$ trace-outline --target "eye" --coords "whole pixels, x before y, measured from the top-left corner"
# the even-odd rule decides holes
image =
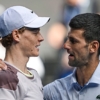
[[[73,38],[69,38],[69,41],[73,44],[77,43],[78,41],[77,40]]]
[[[76,42],[72,39],[70,39],[70,42],[72,43]]]

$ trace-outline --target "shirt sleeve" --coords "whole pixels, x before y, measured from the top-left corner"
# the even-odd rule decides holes
[[[0,100],[17,100],[16,97],[17,97],[16,92],[17,88],[18,90],[18,85],[19,81],[16,73],[18,73],[13,70],[9,69],[5,70],[7,71],[0,71]]]

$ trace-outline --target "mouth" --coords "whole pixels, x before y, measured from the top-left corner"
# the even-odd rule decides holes
[[[68,55],[69,60],[73,60],[74,58],[74,54],[70,53],[69,52],[69,57]]]
[[[39,45],[34,46],[38,49],[39,49],[39,46],[41,45]]]
[[[73,54],[69,54],[69,56],[75,56]]]

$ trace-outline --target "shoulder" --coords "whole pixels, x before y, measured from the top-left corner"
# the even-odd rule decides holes
[[[53,91],[51,92],[57,92],[63,90],[69,86],[71,79],[71,75],[68,76],[64,78],[58,79],[50,83],[43,87],[45,88],[43,89],[45,94],[46,93]]]
[[[58,88],[58,87],[62,89],[62,88],[66,87],[66,84],[69,84],[71,80],[71,75],[68,76],[60,79],[57,79],[54,81],[50,83],[45,86],[44,85],[44,90],[50,88],[50,89],[54,88]]]
[[[18,83],[17,70],[14,68],[8,65],[7,66],[7,70],[0,71],[0,88],[3,88],[11,90],[16,90],[17,85]]]
[[[61,98],[61,95],[62,97],[65,93],[65,91],[67,95],[68,87],[70,82],[69,81],[71,80],[71,76],[67,76],[67,77],[55,80],[55,81],[50,83],[45,86],[44,86],[43,90],[44,96],[44,100],[51,100],[52,97],[52,100],[55,98],[56,99],[61,100],[57,98]]]

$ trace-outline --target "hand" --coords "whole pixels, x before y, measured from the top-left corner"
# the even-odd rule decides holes
[[[7,66],[2,60],[1,58],[0,60],[0,70],[7,70]]]

